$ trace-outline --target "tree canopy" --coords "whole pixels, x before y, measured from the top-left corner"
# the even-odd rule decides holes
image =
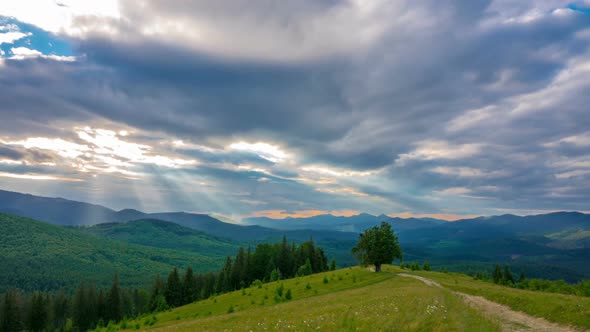
[[[382,264],[389,264],[395,259],[402,259],[402,251],[398,239],[390,225],[383,221],[380,226],[375,226],[364,231],[359,237],[358,243],[352,250],[352,252],[363,265],[375,265],[375,271],[380,273]]]

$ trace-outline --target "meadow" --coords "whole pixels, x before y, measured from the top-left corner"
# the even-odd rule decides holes
[[[375,273],[364,268],[356,267],[258,285],[207,299],[169,311],[143,317],[133,321],[123,322],[118,326],[128,331],[139,330],[176,331],[272,331],[276,330],[293,331],[373,331],[377,328],[384,331],[398,330],[415,331],[439,331],[460,330],[499,331],[499,325],[468,306],[449,290],[429,287],[417,280],[400,277],[391,272]]]

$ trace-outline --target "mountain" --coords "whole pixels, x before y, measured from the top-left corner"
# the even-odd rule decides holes
[[[261,241],[271,239],[279,239],[284,235],[293,240],[302,241],[308,240],[312,237],[317,240],[326,239],[336,239],[344,237],[348,239],[357,236],[350,234],[344,235],[328,229],[318,231],[298,228],[297,232],[286,232],[282,230],[272,229],[256,225],[240,225],[223,222],[206,214],[198,214],[182,212],[152,213],[146,213],[132,209],[125,209],[117,211],[98,205],[68,200],[61,198],[51,198],[0,190],[0,212],[8,213],[43,221],[51,224],[68,226],[89,225],[94,225],[106,223],[117,223],[135,220],[146,219],[158,220],[171,222],[195,230],[205,232],[211,235],[239,241]]]
[[[145,288],[149,286],[156,274],[167,274],[173,266],[184,267],[189,265],[201,271],[217,271],[222,264],[225,256],[205,251],[193,252],[160,248],[134,244],[129,244],[99,237],[74,229],[53,225],[27,218],[0,213],[0,233],[2,237],[0,244],[0,293],[8,288],[17,287],[26,290],[40,290],[73,289],[83,280],[95,282],[99,286],[109,286],[114,274],[118,272],[122,285]]]
[[[228,240],[224,238],[219,238],[203,232],[195,230],[170,222],[152,219],[144,219],[118,223],[106,223],[90,226],[78,227],[79,230],[96,236],[127,243],[137,244],[151,247],[173,249],[197,253],[207,253],[207,255],[222,256],[235,255],[239,248],[238,242]]]
[[[0,190],[0,212],[8,213],[35,219],[44,221],[58,225],[70,225],[91,224],[108,221],[115,221],[116,212],[103,206],[67,200],[62,198],[51,198]]]
[[[578,228],[586,230],[590,230],[590,215],[577,212],[555,212],[547,214],[524,216],[506,215],[486,217],[481,217],[473,219],[461,220],[456,222],[457,225],[465,225],[469,223],[473,223],[490,225],[500,230],[516,234],[525,235],[544,235],[572,228]]]
[[[270,228],[286,230],[314,229],[317,230],[335,230],[345,232],[352,232],[359,233],[370,227],[377,225],[382,221],[386,221],[390,223],[396,231],[425,228],[447,223],[445,221],[429,218],[424,219],[414,218],[400,218],[383,215],[376,216],[364,213],[346,217],[327,214],[306,218],[297,218],[273,219],[265,217],[245,218],[243,222],[250,225],[258,225]]]
[[[398,235],[407,261],[419,261],[428,260],[435,265],[442,266],[459,271],[475,271],[485,269],[489,271],[495,263],[504,263],[525,271],[531,276],[555,279],[563,279],[573,282],[590,277],[590,267],[584,263],[590,255],[590,243],[588,239],[590,227],[590,215],[574,212],[560,212],[543,215],[527,216],[522,217],[509,215],[476,218],[447,223],[428,228],[400,231]]]
[[[266,218],[250,218],[243,221],[248,225],[240,225],[223,222],[208,215],[177,212],[149,214],[130,209],[115,211],[101,206],[55,198],[48,198],[10,192],[0,191],[0,211],[8,211],[56,224],[75,225],[98,224],[82,231],[104,238],[121,241],[134,245],[141,245],[186,252],[205,252],[224,255],[238,242],[244,245],[280,241],[284,235],[291,241],[301,242],[313,238],[316,243],[324,248],[329,258],[335,258],[341,267],[356,264],[350,252],[358,237],[358,233],[383,221],[389,222],[397,233],[403,248],[405,261],[429,261],[434,266],[460,271],[490,270],[495,263],[504,263],[520,267],[532,276],[550,278],[562,278],[569,281],[576,281],[590,276],[590,266],[586,265],[590,252],[590,215],[576,212],[559,212],[541,215],[525,216],[505,215],[467,219],[451,222],[426,218],[392,218],[384,215],[376,216],[364,214],[348,217],[325,215],[308,218],[288,218],[279,220]]]

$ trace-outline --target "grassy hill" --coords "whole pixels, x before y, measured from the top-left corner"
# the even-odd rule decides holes
[[[575,331],[590,328],[590,298],[515,289],[482,282],[461,274],[419,271],[413,272],[393,266],[386,266],[383,273],[375,273],[360,267],[348,268],[305,277],[265,284],[222,295],[157,314],[144,316],[136,320],[123,323],[118,327],[123,330],[194,331],[269,331],[273,330],[314,331],[481,331],[526,330]],[[291,298],[287,299],[286,292],[290,292]],[[415,277],[427,278],[423,282]]]
[[[163,331],[274,331],[278,330],[309,331],[345,331],[356,330],[373,331],[377,328],[384,330],[409,330],[440,331],[461,330],[498,331],[498,325],[466,305],[448,290],[426,288],[420,281],[396,276],[391,273],[373,273],[365,269],[356,267],[272,283],[222,295],[172,310],[126,323],[129,330],[142,329],[157,329]],[[278,296],[277,291],[282,286],[284,295]],[[285,295],[288,290],[293,297],[289,301]]]
[[[157,314],[144,316],[134,321],[126,322],[118,328],[125,330],[192,331],[318,331],[493,331],[512,330],[580,331],[590,328],[590,298],[515,289],[475,280],[463,274],[404,270],[394,266],[385,266],[383,273],[375,273],[360,267],[349,268],[288,280],[265,284],[222,295]],[[291,294],[291,300],[284,295],[288,290]],[[426,277],[424,281],[413,279]]]
[[[135,286],[148,287],[156,274],[167,274],[173,266],[192,266],[196,269],[205,271],[216,270],[222,265],[224,257],[216,253],[204,252],[200,253],[151,247],[125,243],[97,237],[77,230],[48,224],[31,219],[0,213],[0,233],[2,237],[0,245],[0,292],[12,287],[16,287],[26,290],[55,290],[61,288],[71,289],[83,280],[92,280],[99,286],[109,286],[115,273],[119,273],[123,286]]]

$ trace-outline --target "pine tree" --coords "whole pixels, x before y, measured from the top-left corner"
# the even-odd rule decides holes
[[[38,293],[33,293],[31,300],[28,316],[28,322],[29,330],[33,332],[39,332],[45,330],[47,323],[48,315],[46,303],[44,298],[42,294]]]
[[[81,331],[87,331],[90,327],[90,323],[87,319],[86,313],[87,301],[86,296],[87,292],[85,283],[83,281],[78,288],[74,296],[73,303],[73,310],[72,315],[73,321],[73,325],[77,327]]]
[[[333,258],[331,262],[330,269],[331,271],[335,271],[336,269],[336,260],[334,259]]]
[[[503,279],[505,283],[510,284],[514,284],[515,281],[513,276],[508,265],[507,264],[504,268]]]
[[[250,285],[253,280],[255,280],[253,277],[253,256],[251,252],[251,247],[249,244],[246,254],[246,260],[244,281],[246,285]]]
[[[97,298],[96,303],[97,321],[104,321],[106,318],[106,296],[103,290],[101,289],[100,288]]]
[[[196,280],[194,274],[193,269],[189,266],[186,271],[183,280],[182,284],[182,288],[183,304],[191,303],[196,300],[197,296],[197,292],[196,287],[197,289]]]
[[[307,258],[305,264],[301,266],[298,270],[297,274],[300,276],[305,276],[310,275],[313,273],[311,263],[309,258]]]
[[[65,295],[63,290],[61,290],[54,299],[53,304],[53,319],[54,323],[53,327],[57,330],[62,330],[67,320],[68,306],[68,301]]]
[[[94,328],[98,319],[98,310],[97,299],[98,301],[96,289],[92,281],[88,286],[86,290],[86,298],[84,310],[85,314],[85,318],[89,323],[90,328]]]
[[[241,246],[235,259],[232,269],[231,276],[231,289],[237,289],[241,288],[245,286],[245,281],[246,257],[245,250]]]
[[[293,258],[293,254],[291,251],[291,247],[288,243],[286,236],[283,237],[281,244],[278,250],[278,254],[277,259],[275,263],[281,274],[282,278],[287,278],[291,276],[294,272],[293,264],[292,262]]]
[[[494,284],[498,284],[501,283],[502,279],[502,272],[500,267],[497,263],[496,265],[492,276]]]
[[[168,276],[165,293],[166,302],[173,307],[179,307],[182,303],[182,287],[179,275],[178,270],[175,266]]]
[[[423,270],[426,271],[430,271],[431,269],[431,267],[428,261],[427,261],[423,263]]]
[[[168,308],[168,305],[165,298],[165,287],[164,283],[159,275],[157,275],[152,288],[148,307],[151,312],[164,310]]]
[[[0,313],[0,332],[19,332],[22,330],[23,326],[18,306],[17,298],[18,294],[15,290],[9,290],[5,295],[2,310]]]
[[[524,272],[521,271],[518,282],[521,283],[527,280],[526,279]]]
[[[222,293],[227,292],[232,290],[231,279],[231,275],[233,267],[232,260],[230,256],[228,256],[221,272],[219,273],[217,281],[216,290],[217,293]]]
[[[118,275],[115,274],[112,285],[107,295],[106,299],[105,320],[107,321],[111,321],[117,322],[121,320],[122,316],[121,291],[119,285]]]

